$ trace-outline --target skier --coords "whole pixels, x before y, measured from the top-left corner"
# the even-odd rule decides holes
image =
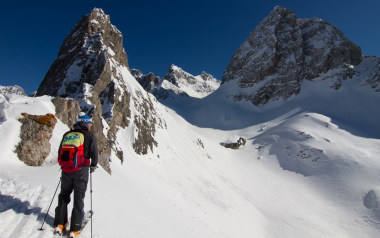
[[[74,130],[67,132],[63,137],[58,154],[62,154],[62,143],[67,140],[66,134],[71,133],[78,133],[83,136],[84,139],[83,143],[82,158],[84,156],[83,163],[75,162],[75,168],[71,167],[65,167],[61,160],[66,160],[59,156],[59,161],[62,169],[61,182],[61,191],[58,198],[58,205],[55,210],[55,217],[54,224],[55,228],[54,233],[57,234],[62,235],[64,230],[68,225],[68,217],[67,206],[70,202],[70,196],[73,190],[74,192],[74,202],[71,216],[70,231],[70,237],[76,237],[82,229],[82,222],[84,215],[84,199],[89,177],[89,168],[91,173],[94,172],[97,167],[98,159],[98,154],[96,137],[94,135],[91,131],[93,123],[90,117],[83,112],[81,112],[74,126]],[[76,149],[75,161],[80,151],[81,150]],[[72,136],[68,138],[73,138],[76,136]]]

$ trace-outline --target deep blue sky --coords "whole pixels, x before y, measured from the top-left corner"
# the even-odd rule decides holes
[[[36,1],[16,1],[1,2],[0,27],[0,85],[20,85],[28,94],[36,90],[53,62],[65,37],[84,14],[88,14],[94,7],[102,8],[111,18],[111,23],[121,31],[124,37],[124,44],[128,57],[130,68],[138,68],[145,73],[152,72],[161,77],[167,73],[170,64],[175,64],[195,76],[205,71],[220,79],[233,54],[248,35],[269,13],[277,4],[294,10],[299,18],[319,17],[335,25],[351,40],[362,48],[363,54],[380,56],[380,0],[374,0],[240,0],[197,0],[175,1],[158,0],[108,1],[73,0],[59,1],[46,0]]]

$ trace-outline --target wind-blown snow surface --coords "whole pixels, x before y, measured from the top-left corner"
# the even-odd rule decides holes
[[[167,128],[157,130],[155,138],[158,144],[153,153],[143,156],[135,154],[132,148],[133,129],[120,130],[117,139],[124,152],[125,160],[123,164],[112,154],[111,176],[100,168],[93,174],[93,237],[129,237],[186,238],[203,237],[207,238],[284,237],[377,237],[380,230],[380,138],[363,137],[339,125],[357,126],[353,129],[361,130],[355,120],[347,118],[347,124],[338,117],[333,119],[320,113],[337,111],[339,103],[331,109],[314,106],[319,104],[304,95],[300,95],[300,99],[291,101],[288,106],[279,107],[276,103],[261,112],[246,109],[242,103],[240,107],[226,104],[226,110],[215,106],[218,91],[214,96],[207,97],[193,118],[182,112],[194,125],[190,124],[174,111],[159,104],[156,109],[166,122]],[[14,97],[9,101],[0,94],[0,225],[0,237],[51,237],[54,209],[57,203],[57,195],[47,217],[44,231],[38,231],[59,181],[60,171],[56,161],[56,152],[62,135],[68,128],[58,120],[51,140],[52,148],[51,153],[43,167],[28,167],[21,162],[13,151],[18,142],[21,123],[17,121],[21,112],[36,114],[54,113],[55,109],[48,96],[33,98],[22,96]],[[238,151],[221,147],[222,142],[234,142],[241,136],[247,139],[247,144]],[[344,87],[348,90],[341,92],[339,98],[348,98],[354,87]],[[329,102],[334,93],[326,91],[325,98],[318,96],[322,103]],[[207,117],[218,129],[204,128]],[[90,224],[84,231],[81,237],[90,237]],[[90,208],[90,194],[87,190],[86,201],[86,210]],[[363,87],[361,102],[365,102],[367,89]],[[309,85],[308,94],[314,91],[316,85]],[[300,107],[293,107],[297,101]],[[361,110],[356,107],[351,110]],[[196,111],[189,110],[188,114]]]

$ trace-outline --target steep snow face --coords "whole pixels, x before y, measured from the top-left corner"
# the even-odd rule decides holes
[[[301,85],[302,80],[311,80],[335,68],[346,68],[345,73],[340,75],[342,80],[349,78],[352,74],[349,65],[358,65],[361,61],[362,57],[360,48],[344,37],[343,33],[329,23],[317,18],[309,19],[298,19],[293,11],[280,7],[275,7],[271,13],[259,24],[235,53],[224,73],[222,83],[233,81],[240,88],[239,92],[228,93],[228,88],[222,86],[228,96],[238,101],[242,100],[249,101],[255,105],[262,105],[271,100],[277,100],[281,98],[287,99],[297,94],[302,90]]]

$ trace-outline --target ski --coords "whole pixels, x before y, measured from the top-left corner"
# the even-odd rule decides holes
[[[53,236],[53,238],[58,238],[67,237],[67,235],[63,235],[62,233],[62,235],[57,233],[54,233]]]
[[[79,232],[76,237],[79,237],[80,234],[83,230],[89,221],[90,221],[93,214],[93,211],[89,210],[91,211],[87,211],[84,216],[81,230]],[[53,238],[70,238],[70,231],[65,228],[62,234],[56,233],[57,232],[53,231]]]
[[[93,214],[93,211],[91,210],[89,211],[87,211],[84,216],[81,230],[79,232],[76,236],[77,237],[79,237],[81,233],[85,227],[91,219]],[[69,233],[69,237],[71,238],[70,235]]]
[[[62,232],[63,233],[59,233],[54,230],[53,231],[53,236],[54,238],[67,237],[69,236],[69,232],[67,227],[65,227]]]
[[[54,232],[53,233],[53,238],[58,238],[69,237],[69,231],[65,230],[62,234]]]

